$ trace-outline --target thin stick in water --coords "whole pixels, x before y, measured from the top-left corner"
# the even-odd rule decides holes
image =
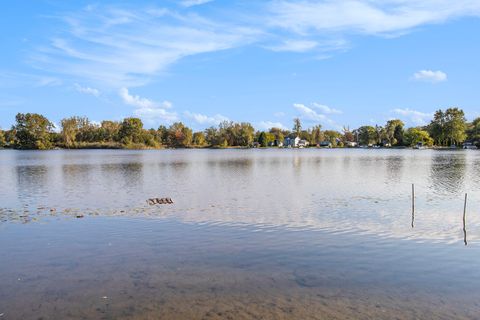
[[[416,185],[412,184],[412,216],[411,227],[414,228],[415,211],[415,186]]]
[[[464,207],[463,218],[463,226],[464,240],[464,244],[467,245],[467,241],[466,226],[466,215],[467,197],[467,193],[465,193]]]

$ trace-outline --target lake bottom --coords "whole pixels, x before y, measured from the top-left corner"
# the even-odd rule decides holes
[[[421,319],[475,319],[480,313],[480,281],[477,270],[478,247],[474,246],[464,247],[461,242],[447,245],[377,237],[349,233],[252,225],[179,222],[173,219],[155,219],[112,217],[86,217],[82,219],[57,218],[29,224],[7,223],[0,225],[0,284],[0,319]]]

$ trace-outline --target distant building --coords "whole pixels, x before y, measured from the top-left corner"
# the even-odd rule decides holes
[[[332,143],[329,141],[324,141],[320,142],[319,146],[325,148],[330,148],[332,147]]]
[[[292,138],[288,137],[284,139],[284,146],[287,147],[299,147],[299,144],[301,140],[298,136],[294,138]]]
[[[345,144],[345,146],[350,147],[357,147],[358,145],[358,143],[356,142],[350,141],[346,141]]]
[[[472,142],[465,142],[462,147],[464,148],[462,149],[477,149],[477,146]]]
[[[302,139],[301,138],[298,142],[297,146],[300,147],[307,147],[309,144],[310,143],[306,140]]]

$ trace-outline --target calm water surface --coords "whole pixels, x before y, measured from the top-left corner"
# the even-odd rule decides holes
[[[476,319],[480,318],[480,157],[479,151],[381,150],[283,150],[52,151],[42,152],[0,150],[0,319]],[[175,204],[150,206],[145,201],[153,197],[171,197]],[[416,211],[411,215],[411,183],[416,188]],[[469,195],[464,225],[463,212],[465,192]]]

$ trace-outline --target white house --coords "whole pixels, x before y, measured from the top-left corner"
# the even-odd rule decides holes
[[[288,137],[284,139],[284,146],[287,147],[299,147],[299,145],[301,140],[298,136],[294,138],[292,138]]]

